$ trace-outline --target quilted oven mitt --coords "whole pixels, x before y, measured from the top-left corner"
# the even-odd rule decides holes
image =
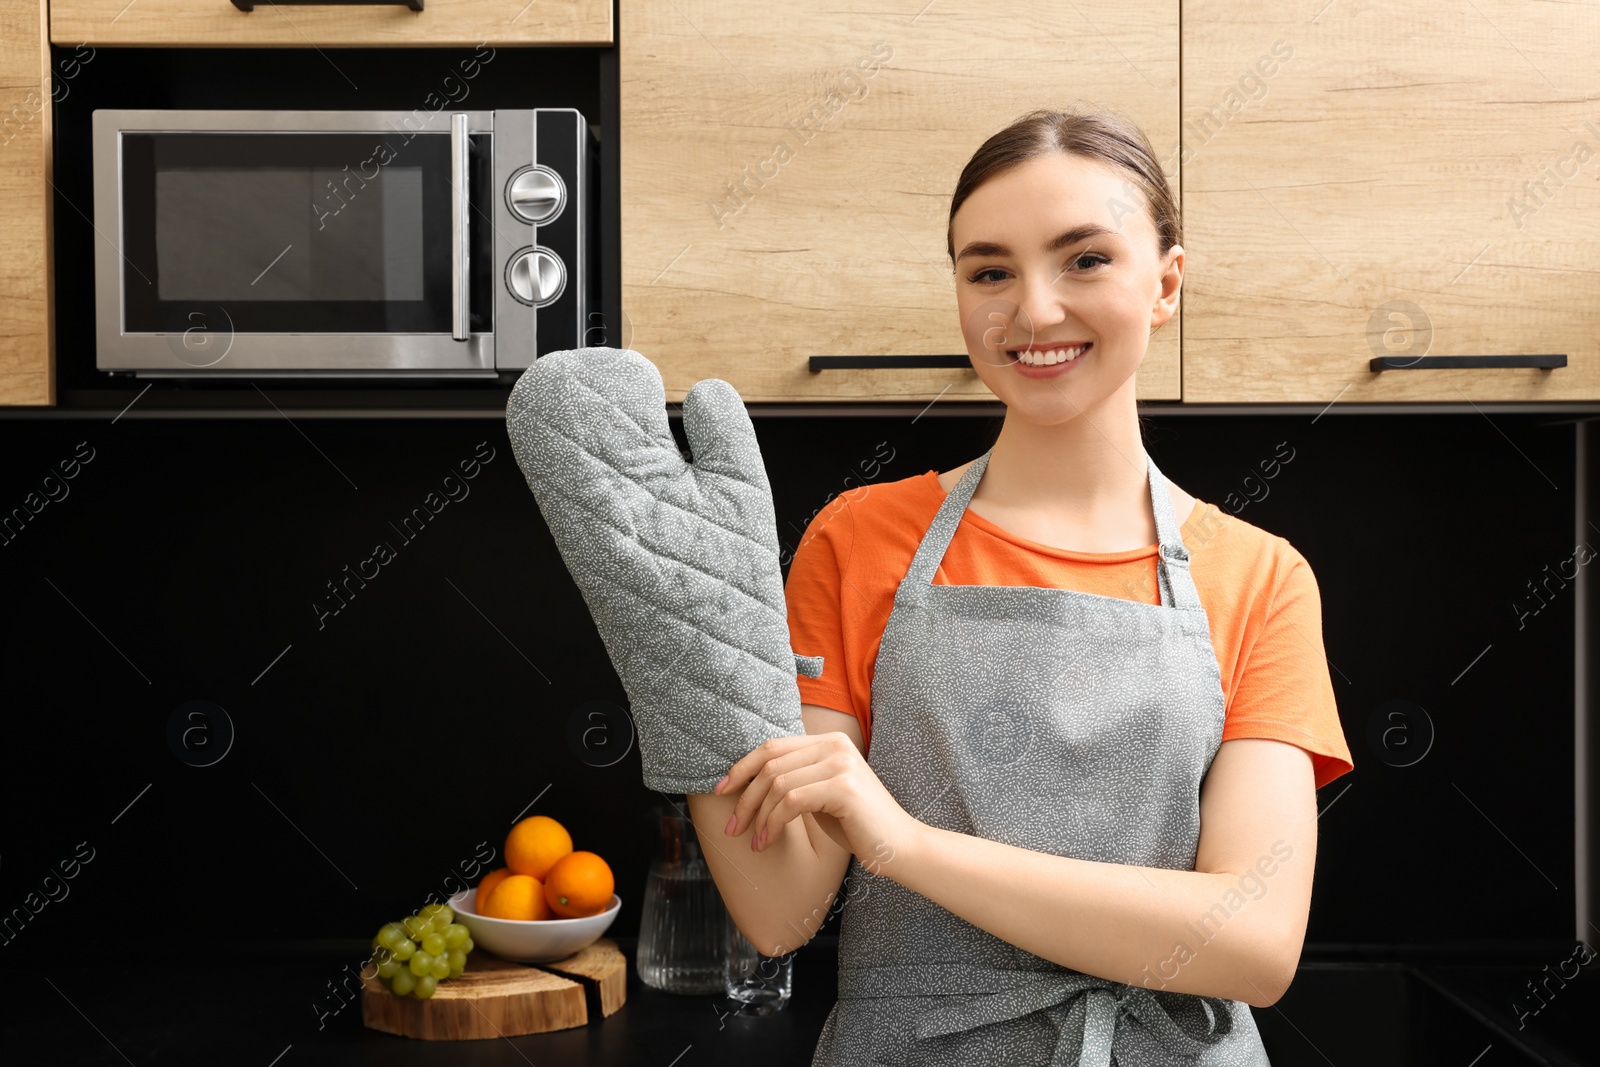
[[[647,787],[666,792],[705,793],[739,760],[766,739],[805,733],[795,672],[819,677],[823,658],[797,656],[791,651],[770,486],[748,414],[735,388],[720,379],[701,380],[684,397],[683,420],[694,462],[685,461],[668,426],[662,379],[651,361],[633,350],[591,347],[547,353],[521,374],[510,395],[506,415],[511,446],[565,563],[579,588],[631,703]]]

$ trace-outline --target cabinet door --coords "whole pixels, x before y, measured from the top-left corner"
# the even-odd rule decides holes
[[[0,0],[0,137],[0,405],[51,405],[55,403],[49,243],[51,204],[48,183],[51,135],[51,83],[48,57],[44,55],[43,5],[37,0]]]
[[[1028,109],[1084,102],[1108,105],[1142,126],[1157,149],[1177,141],[1177,5],[1080,0],[930,6],[892,14],[846,5],[829,8],[704,0],[625,0],[619,10],[623,337],[661,369],[669,401],[678,401],[697,380],[715,376],[731,382],[747,401],[849,400],[868,401],[994,400],[969,368],[808,370],[810,355],[966,354],[945,238],[950,199],[961,169],[981,142]],[[1179,398],[1177,317],[1153,336],[1138,382],[1140,398]]]
[[[1199,402],[1573,400],[1600,396],[1600,117],[1595,95],[1600,29],[1593,4],[1530,4],[1506,0],[1444,6],[1424,0],[1315,0],[1302,4],[1183,0],[1183,175],[1188,261],[1184,286],[1183,400]],[[1373,356],[1529,355],[1566,353],[1565,368],[1368,369]]]
[[[426,0],[420,13],[396,3],[373,4],[275,5],[264,0],[245,13],[230,0],[51,0],[51,40],[57,44],[230,47],[392,46],[457,47],[478,45],[610,45],[613,40],[610,0]]]

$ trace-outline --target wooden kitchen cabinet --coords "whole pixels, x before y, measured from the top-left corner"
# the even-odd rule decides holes
[[[1600,35],[1592,4],[1530,4],[1499,0],[1445,7],[1422,0],[1340,0],[1336,5],[1183,0],[1183,164],[1186,264],[1183,302],[1183,400],[1193,402],[1518,401],[1600,399],[1600,110],[1596,107],[1594,61]],[[1561,369],[1369,370],[1372,356],[1545,354],[1566,353],[1569,363]]]
[[[1035,0],[884,10],[835,5],[823,16],[804,6],[705,0],[624,0],[619,9],[623,330],[616,340],[645,354],[661,369],[669,401],[678,401],[700,378],[722,377],[751,402],[823,400],[877,401],[994,400],[969,368],[808,370],[809,355],[964,354],[945,235],[951,195],[962,167],[981,142],[1026,110],[1083,101],[1111,106],[1143,127],[1158,150],[1177,147],[1178,4]],[[1138,380],[1141,399],[1178,399],[1180,323],[1176,317],[1155,334]]]
[[[235,47],[459,47],[479,45],[609,45],[614,41],[610,0],[424,0],[424,9],[418,13],[401,4],[352,5],[344,4],[313,5],[260,3],[247,13],[228,0],[55,0],[51,5],[51,40],[57,44]]]
[[[45,0],[0,0],[0,405],[51,405],[55,403],[50,235],[52,214],[50,189],[51,91],[50,59],[45,46]]]

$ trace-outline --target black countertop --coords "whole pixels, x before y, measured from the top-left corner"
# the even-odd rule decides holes
[[[365,1029],[355,1000],[334,1012],[331,990],[365,958],[365,942],[332,940],[232,951],[204,950],[176,958],[126,932],[102,958],[12,960],[5,971],[4,1065],[243,1065],[269,1067],[350,1064],[545,1067],[549,1065],[607,1065],[804,1067],[809,1064],[824,1022],[836,998],[837,936],[820,934],[796,953],[793,998],[784,1010],[765,1017],[734,1016],[721,996],[672,995],[645,986],[636,975],[636,937],[613,937],[629,960],[627,1004],[605,1019],[591,1006],[589,1025],[546,1034],[462,1042],[413,1040]],[[1600,1003],[1600,976],[1588,973],[1561,985],[1546,980],[1544,1001],[1534,1001],[1525,983],[1543,978],[1568,954],[1534,947],[1523,960],[1498,959],[1492,966],[1430,961],[1319,959],[1309,945],[1295,983],[1278,1005],[1253,1010],[1274,1067],[1304,1064],[1369,1066],[1444,1063],[1490,1067],[1508,1064],[1600,1065],[1600,1038],[1587,1029]]]
[[[4,971],[5,1041],[0,1060],[7,1067],[42,1065],[247,1065],[251,1067],[304,1067],[351,1064],[540,1067],[555,1065],[649,1065],[691,1067],[725,1063],[769,1067],[806,1066],[836,995],[836,937],[820,935],[798,951],[794,963],[794,996],[784,1009],[767,1016],[736,1016],[725,997],[666,994],[642,983],[635,967],[637,937],[609,936],[627,956],[627,1002],[604,1019],[591,999],[589,1025],[550,1033],[474,1041],[427,1041],[404,1038],[364,1028],[358,999],[333,1012],[338,1001],[329,989],[357,972],[368,951],[367,942],[344,939],[230,954],[206,951],[187,964],[167,959],[147,968],[137,964],[138,948],[119,945],[114,957],[24,968],[17,959]]]

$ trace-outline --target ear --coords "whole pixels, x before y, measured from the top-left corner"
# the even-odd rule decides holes
[[[1175,244],[1161,260],[1158,298],[1152,309],[1152,331],[1166,324],[1177,312],[1181,295],[1181,287],[1185,256],[1182,246]]]

